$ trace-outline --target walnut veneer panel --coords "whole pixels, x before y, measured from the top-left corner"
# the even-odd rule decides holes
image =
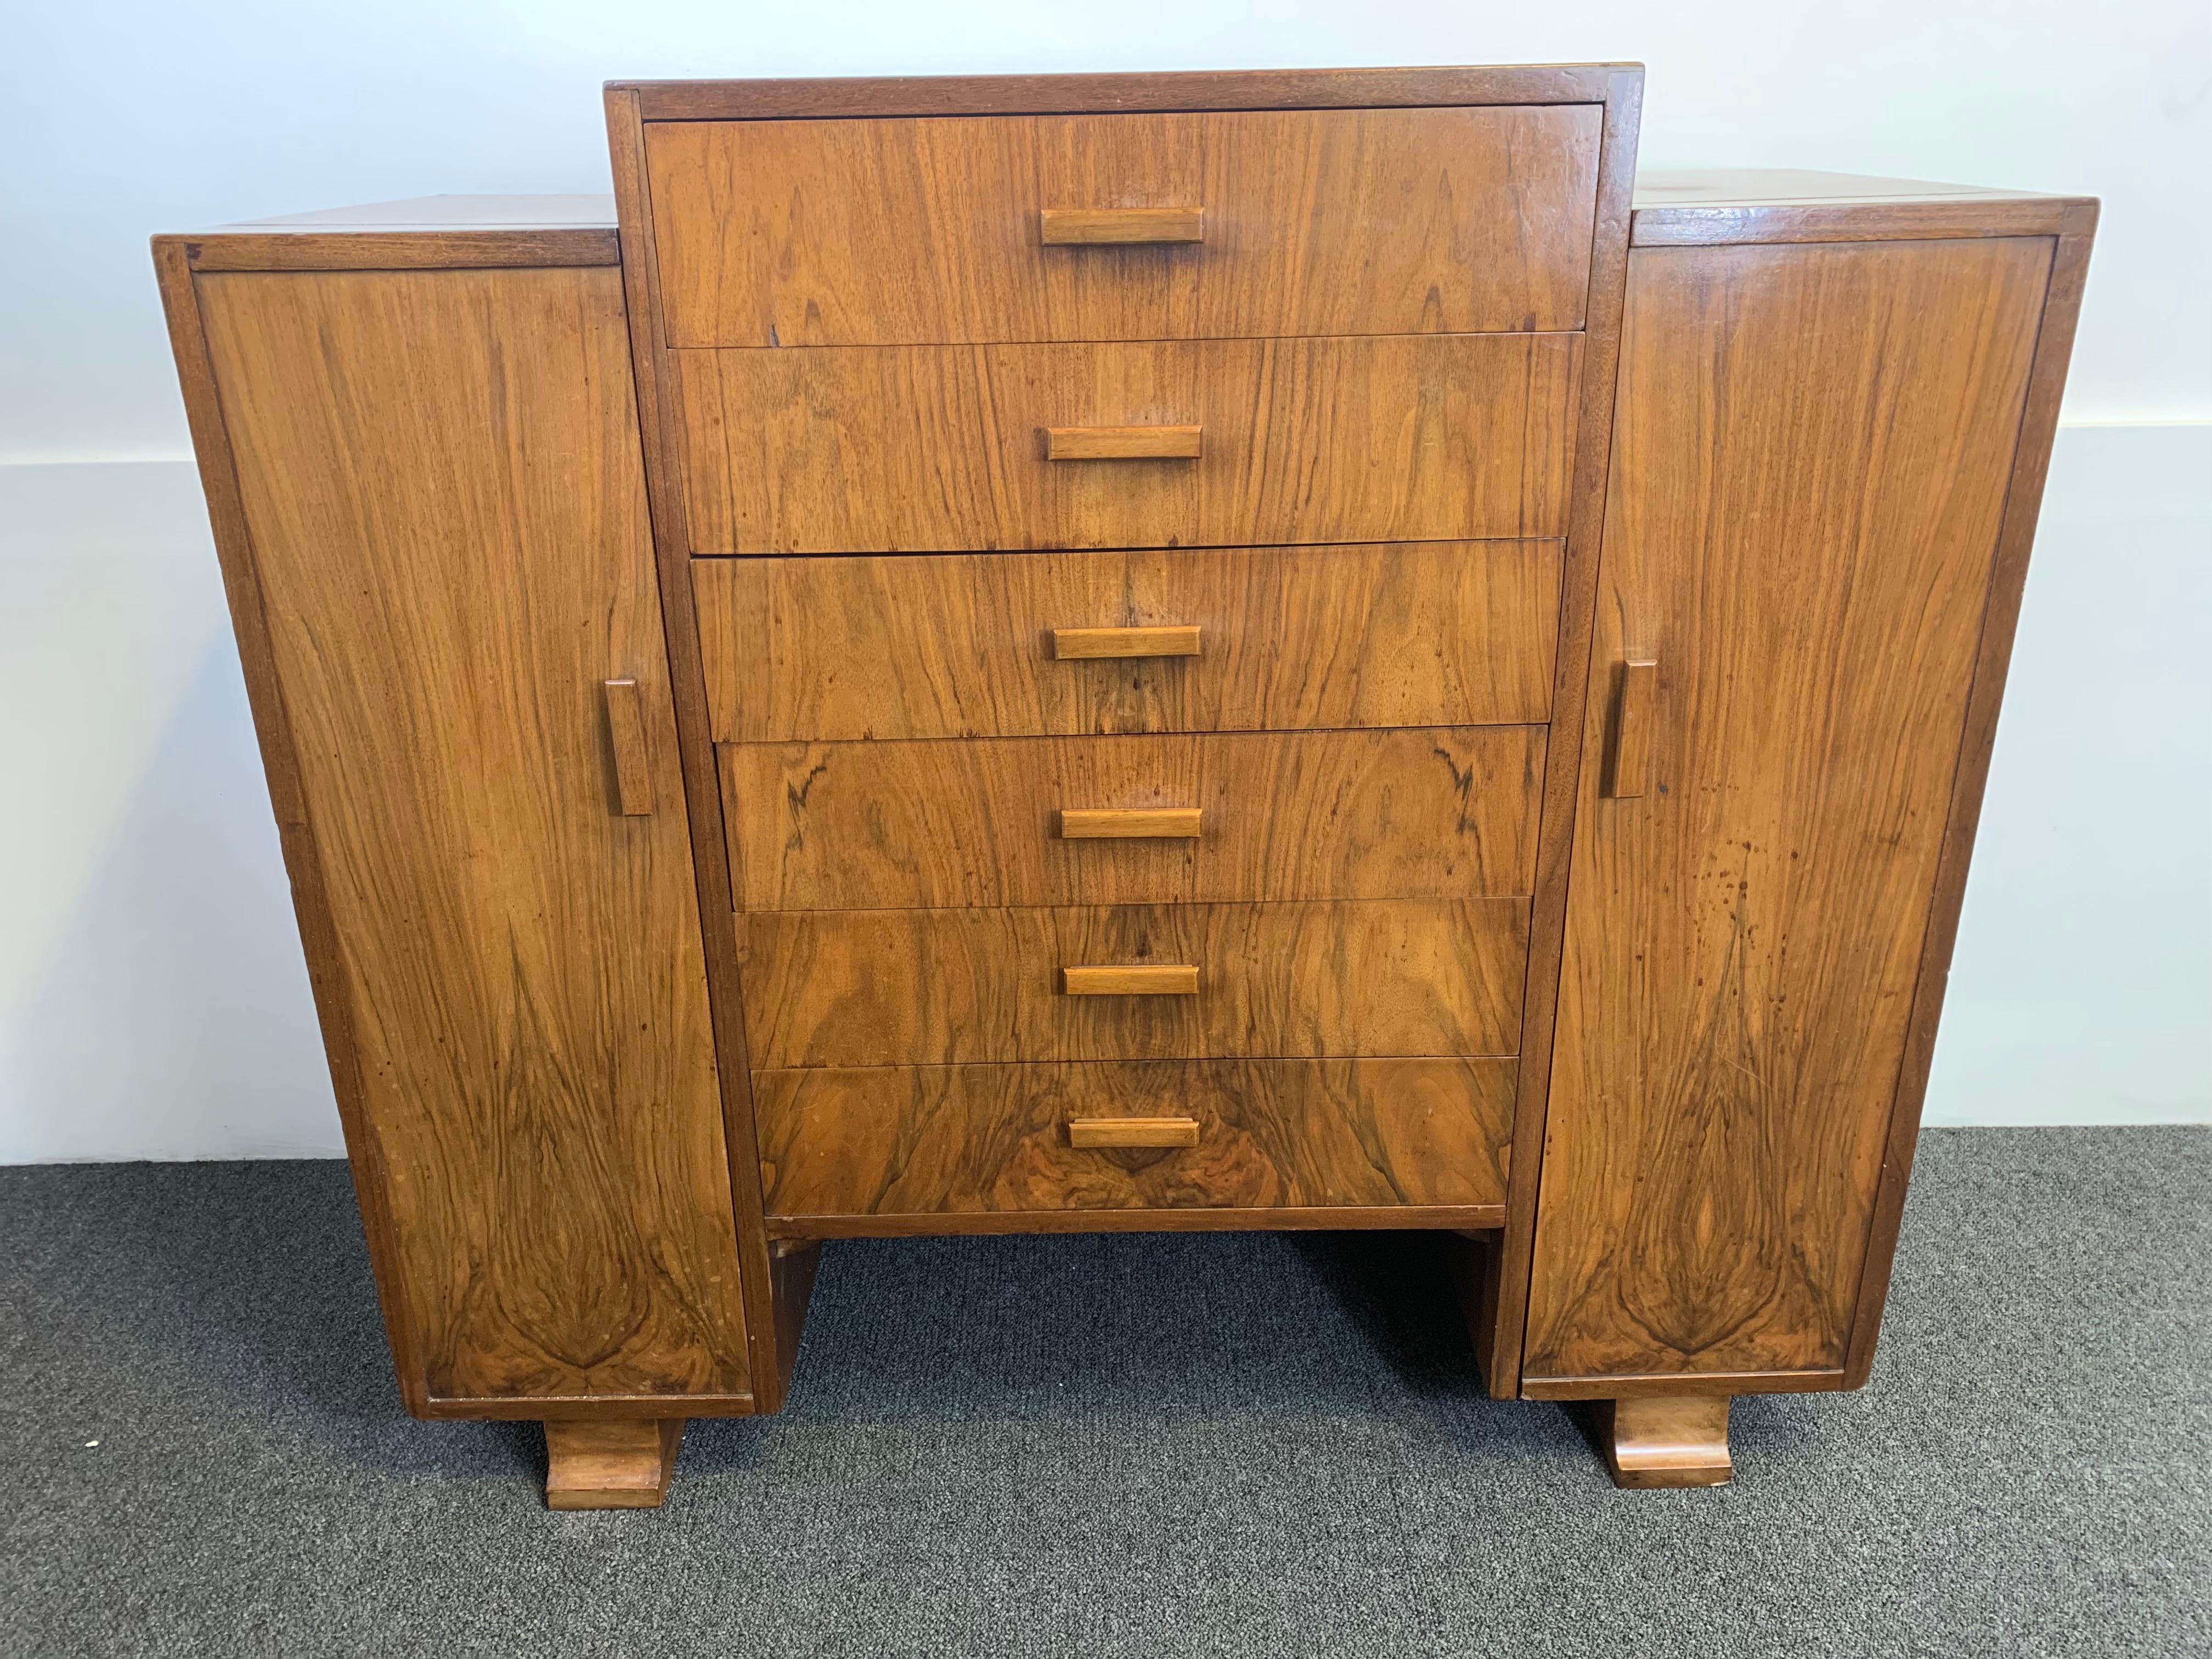
[[[1582,323],[1593,228],[1601,111],[1589,105],[834,121],[690,122],[648,125],[645,137],[668,341],[674,347],[922,344],[1577,329]],[[1044,246],[1041,210],[1200,209],[1199,240],[1144,245]],[[1124,223],[1104,234],[1159,234]]]
[[[750,1386],[730,1186],[617,274],[604,269],[204,275],[197,285],[306,808],[324,875],[368,1139],[362,1176],[386,1183],[401,1349],[418,1356],[410,1399],[745,1393]],[[637,681],[654,813],[621,815],[601,686],[611,677]]]
[[[1619,664],[1632,654],[1657,662],[1641,794],[1611,799],[1605,766],[1586,763],[1579,804],[1528,1336],[1527,1378],[1833,1370],[1844,1361],[1915,990],[2053,243],[2002,238],[1937,242],[1637,250],[1632,263],[1586,754],[1602,753]]]
[[[1516,1051],[1526,954],[1526,900],[1487,900],[757,913],[743,919],[750,1048],[757,1067],[823,1066],[1255,1055],[1510,1054]],[[1061,988],[1063,967],[1128,963],[1188,964],[1195,969],[1196,994],[1068,995]]]
[[[840,744],[737,744],[720,747],[737,904],[746,910],[1518,895],[1530,890],[1544,727],[1482,726],[1304,733],[1129,736]],[[1057,833],[1062,809],[1198,808],[1202,815],[1197,838],[1070,841]]]
[[[788,559],[700,559],[692,568],[715,738],[726,742],[1539,723],[1548,715],[1561,572],[1559,543],[1507,541],[1288,548]],[[1071,659],[1054,654],[1054,628],[1197,627],[1197,654]]]
[[[1503,1197],[1516,1066],[1513,1060],[1410,1058],[1382,1060],[1218,1060],[767,1071],[755,1073],[765,1200],[771,1216],[931,1216],[998,1212],[1383,1206],[1496,1206]],[[1195,1119],[1198,1143],[1185,1148],[1079,1149],[1068,1144],[1070,1120],[1158,1115]]]
[[[1141,547],[1561,536],[1566,529],[1580,336],[1551,333],[1082,344],[672,351],[691,551],[704,554],[983,550],[1000,548]],[[1041,434],[1051,427],[1199,426],[1203,453],[1194,459],[1048,461]]]

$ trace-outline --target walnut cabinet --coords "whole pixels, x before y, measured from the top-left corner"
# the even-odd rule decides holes
[[[556,1507],[659,1503],[687,1419],[780,1408],[823,1241],[860,1236],[1208,1228],[1427,1229],[1460,1260],[1474,1364],[1498,1397],[1592,1401],[1613,1476],[1627,1486],[1724,1480],[1729,1397],[1867,1381],[2095,208],[2087,200],[1804,173],[1634,177],[1641,70],[1620,66],[610,86],[614,198],[429,198],[155,239],[155,253],[404,1401],[419,1416],[542,1419]]]

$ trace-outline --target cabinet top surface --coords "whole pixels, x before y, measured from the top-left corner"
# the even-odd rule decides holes
[[[1603,102],[1626,96],[1642,77],[1642,64],[1624,63],[1502,66],[1354,67],[1170,72],[613,82],[605,88],[610,106],[646,121],[894,117],[963,114],[1019,114]]]
[[[277,270],[617,263],[616,204],[611,194],[450,194],[405,198],[242,221],[178,238],[196,270]],[[1989,187],[1792,169],[1709,169],[1645,172],[1636,179],[1633,240],[1648,246],[1931,235],[2055,234],[2067,213],[2094,212],[2091,198]]]
[[[215,228],[204,234],[249,234],[413,231],[571,228],[613,228],[617,220],[612,194],[569,193],[566,194],[444,194],[353,205],[243,221]]]
[[[1794,169],[1698,169],[1641,172],[1635,181],[1634,205],[1639,212],[1664,209],[1724,210],[1784,206],[1840,208],[1873,204],[2063,202],[2084,199],[2057,193]],[[617,217],[611,193],[445,194],[350,205],[240,221],[193,233],[196,236],[547,229],[614,229]]]

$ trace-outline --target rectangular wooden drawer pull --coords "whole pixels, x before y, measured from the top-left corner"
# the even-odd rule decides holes
[[[641,696],[635,678],[606,679],[603,687],[615,766],[619,811],[622,816],[650,816],[654,809],[653,791],[646,741]]]
[[[1053,656],[1059,660],[1077,659],[1197,656],[1201,653],[1200,627],[1194,626],[1052,629]]]
[[[1195,425],[1058,427],[1046,428],[1046,459],[1055,461],[1195,459],[1200,456],[1201,427]]]
[[[1606,793],[1614,799],[1638,798],[1645,794],[1650,765],[1650,729],[1655,714],[1657,666],[1655,658],[1645,653],[1632,653],[1622,661]]]
[[[1204,212],[1201,206],[1173,206],[1111,209],[1048,208],[1039,210],[1040,241],[1046,246],[1083,246],[1199,243],[1204,240]]]
[[[1070,1145],[1078,1148],[1185,1147],[1199,1144],[1199,1124],[1189,1117],[1131,1117],[1071,1120],[1068,1124]]]
[[[1060,835],[1062,839],[1099,839],[1198,838],[1201,834],[1202,808],[1158,808],[1155,809],[1063,809],[1060,814]]]
[[[1108,995],[1194,996],[1199,989],[1199,969],[1191,964],[1131,964],[1127,965],[1091,965],[1064,967],[1061,971],[1063,993],[1069,995]]]

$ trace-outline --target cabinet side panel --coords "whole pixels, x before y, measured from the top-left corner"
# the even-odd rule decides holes
[[[566,1415],[596,1396],[741,1396],[750,1390],[733,1217],[617,271],[575,269],[208,275],[197,283],[311,833],[320,857],[362,1077],[364,1127],[381,1157],[423,1402],[560,1400]],[[623,815],[604,682],[636,681],[653,812]]]
[[[1528,1322],[1527,1380],[1737,1373],[1832,1371],[1844,1362],[1920,962],[2052,245],[2042,237],[1947,241],[1635,250],[1631,274]],[[1623,663],[1656,661],[1638,780],[1613,775]]]

